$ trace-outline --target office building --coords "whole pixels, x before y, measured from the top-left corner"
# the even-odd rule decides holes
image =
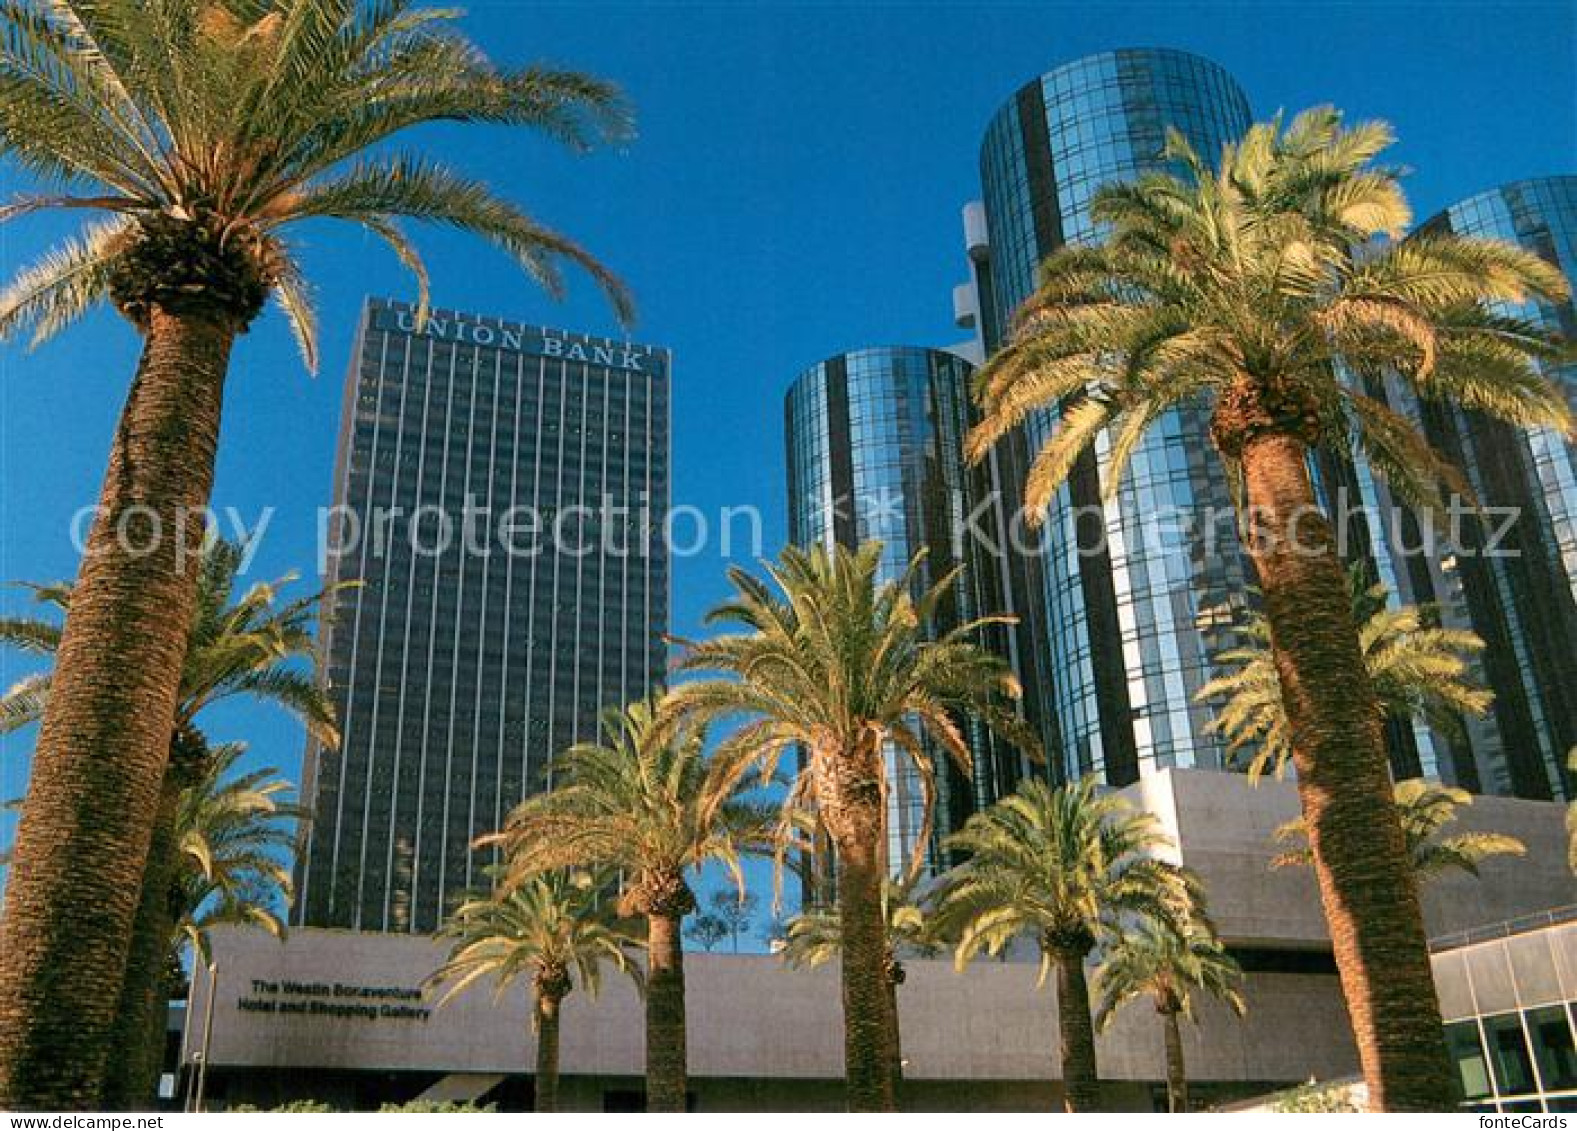
[[[917,552],[928,554],[916,580],[919,591],[958,567],[962,572],[930,630],[938,632],[1003,609],[1002,555],[992,543],[999,526],[987,474],[962,460],[962,440],[973,418],[968,388],[974,366],[953,352],[919,347],[880,347],[842,353],[811,366],[795,380],[784,400],[790,540],[797,545],[853,548],[871,539],[883,542],[882,576],[899,578]],[[928,850],[979,806],[990,803],[1019,778],[1021,755],[974,720],[960,720],[974,756],[975,772],[966,779],[942,750],[930,751],[939,772],[935,832]],[[896,751],[887,752],[895,783],[889,810],[890,859],[896,866],[913,858],[925,808],[918,783]],[[982,641],[1006,655],[1011,644],[1005,632],[992,628]]]
[[[1055,499],[1034,548],[1011,554],[1012,609],[1019,617],[1020,671],[1049,749],[1061,752],[1053,776],[1072,778],[1095,774],[1114,786],[1135,781],[1142,772],[1167,767],[1221,767],[1224,745],[1206,730],[1212,711],[1193,697],[1210,675],[1211,655],[1233,645],[1253,571],[1236,538],[1227,484],[1208,439],[1208,405],[1180,407],[1158,420],[1139,448],[1113,504],[1100,502],[1108,440],[1081,458]],[[1100,185],[1168,167],[1162,158],[1168,128],[1178,130],[1207,161],[1251,124],[1248,101],[1230,75],[1211,61],[1174,50],[1119,50],[1070,62],[1027,84],[991,119],[980,154],[983,201],[964,212],[972,284],[954,295],[959,321],[977,327],[987,355],[1004,343],[1013,311],[1033,291],[1038,263],[1057,248],[1097,237],[1089,202]],[[1037,413],[993,455],[993,469],[1011,515],[1022,511],[1021,489],[1030,461],[1057,424],[1054,410]]]
[[[663,349],[437,310],[421,329],[406,305],[373,300],[365,308],[346,385],[334,489],[335,506],[326,522],[328,582],[360,581],[336,595],[322,658],[343,733],[339,750],[308,749],[303,795],[314,810],[299,863],[297,919],[305,925],[420,932],[435,930],[456,895],[481,882],[489,856],[471,851],[474,838],[499,827],[513,805],[550,782],[549,761],[571,743],[595,737],[599,711],[644,694],[663,678],[669,566],[659,528],[668,503],[670,358]]]
[[[1409,602],[1434,605],[1447,626],[1473,630],[1487,644],[1476,665],[1478,681],[1494,692],[1495,701],[1486,719],[1466,721],[1460,732],[1432,735],[1437,775],[1473,790],[1535,798],[1574,797],[1572,780],[1565,768],[1566,752],[1577,745],[1577,446],[1550,429],[1523,431],[1452,404],[1422,400],[1392,380],[1378,391],[1419,424],[1434,448],[1463,470],[1487,512],[1484,520],[1452,523],[1444,508],[1432,524],[1408,514],[1401,523],[1387,524],[1377,555],[1393,588]],[[1517,243],[1577,278],[1577,175],[1511,183],[1466,199],[1419,225],[1420,234],[1440,231]],[[1569,301],[1556,304],[1529,303],[1504,311],[1571,338],[1577,335],[1577,307]],[[1548,375],[1563,387],[1569,400],[1577,399],[1577,366],[1552,367]],[[1372,489],[1383,511],[1393,503],[1381,483]]]

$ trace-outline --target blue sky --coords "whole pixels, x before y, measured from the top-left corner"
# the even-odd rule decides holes
[[[782,393],[797,372],[825,355],[869,343],[950,343],[950,286],[963,278],[959,207],[978,194],[978,143],[990,115],[1030,77],[1083,54],[1125,46],[1176,46],[1215,58],[1241,81],[1258,117],[1322,102],[1393,122],[1419,217],[1503,180],[1577,170],[1577,4],[1565,3],[964,4],[584,3],[470,3],[467,28],[488,51],[509,62],[545,60],[594,72],[622,84],[639,111],[639,137],[625,150],[575,158],[527,135],[490,129],[435,129],[414,137],[582,241],[630,281],[641,307],[637,338],[674,349],[674,499],[709,511],[749,502],[763,509],[769,550],[783,534]],[[297,233],[323,309],[323,373],[307,377],[277,316],[266,316],[239,345],[230,382],[215,502],[249,516],[278,507],[255,568],[258,578],[313,569],[314,509],[328,500],[340,390],[357,309],[368,291],[408,298],[412,288],[388,254],[355,231],[321,226]],[[96,497],[109,435],[137,355],[134,334],[106,312],[31,355],[9,345],[0,354],[0,581],[65,578],[75,570],[68,518]],[[615,331],[596,294],[579,282],[562,306],[551,303],[490,252],[446,232],[421,232],[440,304],[599,333]],[[209,726],[214,738],[248,738],[255,758],[296,775],[302,744],[295,727],[264,711],[231,710]],[[684,634],[724,591],[720,560],[703,556],[675,563],[674,629]],[[0,229],[0,270],[9,275],[64,228],[31,218]],[[23,792],[31,734],[0,740],[0,798]],[[28,670],[15,654],[0,654],[0,685]],[[0,198],[17,191],[15,173],[2,170]],[[17,610],[25,599],[6,588],[0,610]]]

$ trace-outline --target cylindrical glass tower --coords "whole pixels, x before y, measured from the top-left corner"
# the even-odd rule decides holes
[[[1399,589],[1413,601],[1438,603],[1447,622],[1470,628],[1487,642],[1481,658],[1483,680],[1496,696],[1489,719],[1467,727],[1469,788],[1533,798],[1573,796],[1572,783],[1564,768],[1566,752],[1577,743],[1577,446],[1551,430],[1522,431],[1442,402],[1418,401],[1393,387],[1391,398],[1419,420],[1434,447],[1464,470],[1491,517],[1463,527],[1459,554],[1433,555],[1388,545]],[[1518,181],[1472,196],[1421,224],[1420,232],[1442,231],[1513,242],[1547,259],[1577,281],[1577,175]],[[1577,305],[1527,303],[1506,312],[1540,323],[1570,339],[1577,338]],[[1551,369],[1572,402],[1577,400],[1577,365]]]
[[[992,514],[979,512],[981,502],[988,502],[986,475],[962,463],[962,439],[971,422],[969,388],[973,367],[963,358],[942,350],[902,346],[863,349],[837,355],[810,367],[795,380],[785,400],[790,540],[799,546],[856,546],[871,539],[883,542],[882,571],[887,578],[899,577],[917,552],[928,551],[918,584],[928,586],[958,565],[964,569],[932,630],[944,631],[963,621],[1002,610],[1000,560],[989,545]],[[949,769],[945,753],[932,751],[939,783],[935,841],[1018,779],[1018,757],[975,723],[964,720],[975,758],[972,780]],[[915,852],[924,812],[917,783],[900,767],[889,813],[889,859],[895,870]],[[991,646],[1008,648],[1004,633]]]
[[[1010,553],[1023,678],[1034,696],[1052,705],[1047,736],[1062,752],[1061,776],[1074,778],[1092,773],[1120,786],[1148,768],[1222,765],[1222,744],[1205,730],[1212,711],[1194,701],[1215,652],[1236,642],[1232,627],[1254,575],[1237,542],[1227,485],[1207,436],[1207,405],[1176,409],[1157,422],[1135,456],[1115,502],[1100,503],[1108,446],[1105,438],[1075,466],[1032,549]],[[1083,58],[1053,70],[1022,88],[991,120],[980,154],[988,248],[972,247],[982,336],[988,353],[1002,343],[1013,311],[1033,290],[1038,263],[1058,247],[1097,236],[1088,208],[1097,187],[1168,167],[1162,158],[1168,128],[1178,130],[1208,162],[1251,124],[1248,100],[1228,73],[1207,59],[1172,50],[1122,50]],[[1028,464],[1056,424],[1055,413],[1047,410],[1001,447],[995,460],[1010,513],[1017,513]]]

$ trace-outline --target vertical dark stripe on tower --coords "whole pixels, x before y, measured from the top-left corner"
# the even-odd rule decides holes
[[[795,435],[794,416],[795,397],[789,396],[784,398],[784,428],[786,460],[788,527],[791,539],[802,527],[801,502],[798,489],[799,477],[797,446],[792,440]]]
[[[1113,576],[1113,569],[1106,540],[1097,461],[1093,451],[1087,448],[1078,458],[1069,477],[1069,496],[1076,518],[1076,547],[1080,557],[1079,574],[1085,609],[1101,731],[1106,782],[1120,787],[1138,780],[1138,759]]]
[[[1101,511],[1098,465],[1093,451],[1087,449],[1078,459],[1069,478],[1069,495],[1077,520],[1080,577],[1090,640],[1091,658],[1100,718],[1105,774],[1108,784],[1121,786],[1138,780],[1138,761],[1112,574]],[[1019,90],[1016,99],[1038,255],[1043,258],[1063,246],[1065,240],[1042,83],[1038,79]]]
[[[846,359],[841,355],[825,362],[828,422],[828,446],[832,495],[834,537],[838,544],[851,549],[857,545],[850,423]]]
[[[1044,95],[1041,81],[1037,79],[1018,90],[1015,99],[1026,165],[1032,215],[1039,254],[1044,256],[1064,243],[1061,211],[1052,156]]]
[[[1535,525],[1537,497],[1524,480],[1509,427],[1480,416],[1463,414],[1426,400],[1421,408],[1426,437],[1450,462],[1459,467],[1478,465],[1484,504],[1519,507],[1519,517],[1495,552],[1507,556],[1499,567],[1487,555],[1486,535],[1496,523],[1466,522],[1461,528],[1458,562],[1472,630],[1486,643],[1482,658],[1488,682],[1495,693],[1494,712],[1512,792],[1521,798],[1550,799],[1554,790],[1541,758],[1530,690],[1540,696],[1557,741],[1573,741],[1572,687],[1577,681],[1569,645],[1577,636],[1570,627],[1576,619],[1568,586],[1554,583],[1544,568],[1546,551]],[[1530,689],[1519,666],[1513,642],[1514,627],[1498,593],[1493,573],[1498,567],[1504,573],[1522,631],[1537,637],[1524,643],[1543,661],[1556,656],[1568,657],[1552,672],[1543,664],[1532,674],[1536,686]]]

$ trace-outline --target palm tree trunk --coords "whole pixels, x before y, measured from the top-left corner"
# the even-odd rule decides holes
[[[841,970],[844,1020],[847,1104],[851,1111],[895,1112],[894,1073],[897,1016],[887,966],[887,943],[883,902],[885,816],[882,809],[881,777],[883,770],[880,747],[869,740],[848,751],[818,751],[814,753],[818,807],[835,849],[842,953]]]
[[[558,1109],[559,1064],[560,1058],[560,1015],[562,999],[551,995],[537,995],[535,1002],[535,1014],[537,1045],[534,1085],[534,1111],[541,1113],[555,1113]]]
[[[1372,1107],[1383,1111],[1441,1111],[1454,1109],[1459,1087],[1445,1048],[1416,885],[1393,800],[1379,711],[1361,656],[1343,572],[1331,526],[1317,506],[1305,463],[1306,447],[1295,437],[1270,432],[1252,439],[1242,450],[1248,502],[1257,524],[1250,548],[1260,578],[1291,735],[1298,787],[1323,905]]]
[[[682,915],[654,911],[648,914],[648,959],[646,1000],[647,1111],[683,1114],[687,1109],[687,1061],[684,963],[681,934]]]
[[[111,1040],[111,1053],[106,1069],[102,1104],[107,1111],[135,1111],[153,1108],[164,1053],[168,988],[166,975],[175,927],[170,908],[170,886],[176,862],[175,826],[181,791],[173,772],[167,772],[135,917],[126,971]]]
[[[1068,1113],[1100,1111],[1100,1093],[1094,1032],[1084,962],[1084,953],[1065,949],[1053,954],[1056,972],[1061,1068],[1065,1094],[1065,1109]]]
[[[159,797],[194,601],[196,566],[203,530],[198,515],[210,499],[224,382],[236,325],[229,320],[153,310],[147,320],[143,353],[112,448],[100,506],[75,585],[37,746],[0,927],[0,1106],[14,1110],[92,1108],[98,1104]]]
[[[1187,1084],[1185,1063],[1177,1010],[1168,1009],[1161,1011],[1163,1023],[1167,1079],[1168,1111],[1172,1113],[1188,1112]]]
[[[891,1086],[893,1090],[895,1106],[900,1095],[903,1077],[903,1066],[901,1026],[898,997],[898,988],[905,980],[905,971],[898,959],[889,953],[888,960],[888,987],[891,1040]]]

